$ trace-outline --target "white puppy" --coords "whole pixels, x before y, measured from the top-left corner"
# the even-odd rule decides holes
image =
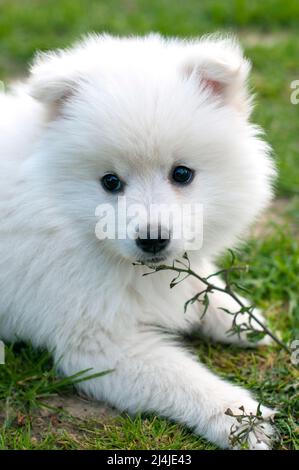
[[[248,391],[228,383],[215,376],[173,338],[176,333],[199,330],[214,340],[243,345],[249,345],[245,335],[227,336],[233,318],[219,308],[238,310],[234,301],[224,294],[212,292],[207,313],[201,321],[201,304],[195,302],[184,315],[183,303],[203,287],[189,278],[171,290],[168,285],[174,274],[163,271],[144,277],[145,266],[132,266],[138,258],[147,263],[170,262],[184,253],[184,242],[161,236],[140,238],[136,229],[135,238],[99,240],[95,235],[95,208],[104,202],[116,207],[118,195],[124,195],[128,205],[138,202],[146,206],[164,202],[177,205],[199,203],[203,205],[203,247],[190,253],[193,269],[204,276],[216,271],[211,261],[224,249],[233,246],[272,197],[271,182],[275,172],[268,147],[260,137],[260,130],[248,121],[251,108],[246,83],[250,67],[234,40],[209,37],[193,41],[167,40],[157,35],[121,39],[103,35],[89,37],[71,49],[37,56],[27,84],[0,96],[0,337],[7,341],[21,339],[52,351],[61,371],[67,375],[91,368],[94,373],[113,368],[111,374],[81,383],[80,388],[86,394],[132,413],[152,411],[187,425],[196,432],[223,448],[230,447],[230,431],[236,419],[224,413],[229,407],[235,414],[242,405],[247,413],[256,413],[258,404]],[[272,427],[268,422],[274,412],[262,406],[264,422],[248,435],[248,447],[265,449],[271,446]]]

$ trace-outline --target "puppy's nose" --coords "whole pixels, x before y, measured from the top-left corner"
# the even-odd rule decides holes
[[[145,237],[139,237],[136,239],[136,243],[139,248],[143,251],[149,253],[155,254],[165,249],[169,243],[169,238],[166,238],[164,233],[162,238],[161,230],[160,227],[158,233],[155,237],[151,237],[150,231],[148,228],[147,232],[147,236]]]

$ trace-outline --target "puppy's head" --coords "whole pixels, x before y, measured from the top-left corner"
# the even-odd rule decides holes
[[[93,237],[101,250],[131,260],[141,259],[146,262],[157,262],[179,256],[187,249],[198,249],[202,256],[215,255],[224,248],[232,246],[256,216],[267,204],[271,197],[271,181],[275,173],[269,154],[269,147],[259,138],[260,130],[248,122],[251,105],[246,83],[250,67],[234,40],[210,37],[195,41],[166,40],[155,34],[142,38],[115,38],[108,36],[92,36],[72,49],[38,56],[32,68],[29,84],[30,94],[48,108],[48,122],[35,158],[38,162],[39,181],[50,194],[53,202],[71,225],[78,228],[78,233]],[[193,231],[187,242],[184,227]],[[100,225],[96,231],[97,239],[94,233],[97,219]]]

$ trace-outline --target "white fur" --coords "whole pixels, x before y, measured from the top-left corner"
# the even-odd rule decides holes
[[[241,405],[249,412],[256,412],[257,402],[248,391],[228,383],[215,376],[166,332],[177,334],[198,329],[216,341],[248,345],[247,337],[226,336],[232,319],[218,307],[236,308],[232,300],[218,293],[211,294],[208,312],[201,322],[199,304],[193,304],[184,316],[183,305],[201,286],[188,279],[170,291],[171,273],[161,272],[143,278],[144,268],[131,265],[140,253],[132,240],[98,240],[95,236],[95,207],[102,202],[115,202],[115,196],[106,193],[98,182],[105,172],[117,172],[127,183],[125,193],[129,202],[201,202],[204,207],[204,241],[202,250],[190,253],[193,268],[204,275],[214,272],[213,260],[223,249],[234,246],[255,218],[267,205],[272,196],[271,181],[275,173],[269,154],[269,148],[260,137],[260,129],[249,123],[250,101],[246,85],[249,65],[234,40],[210,37],[195,41],[167,40],[155,34],[142,38],[116,38],[104,35],[90,37],[69,50],[38,56],[32,68],[28,82],[12,94],[0,95],[0,300],[0,329],[2,340],[13,341],[20,338],[51,350],[62,372],[67,375],[89,368],[96,372],[114,368],[107,376],[81,383],[80,389],[91,396],[133,413],[140,411],[153,411],[185,424],[221,447],[229,447],[230,426],[236,421],[223,413],[229,408],[236,412]],[[196,170],[195,179],[189,186],[179,188],[169,183],[168,174],[174,164],[184,164]],[[261,444],[251,435],[249,441],[250,448],[270,448],[270,438],[260,429]],[[168,260],[182,255],[182,245],[177,241],[170,244]],[[265,421],[273,415],[273,411],[263,407]]]

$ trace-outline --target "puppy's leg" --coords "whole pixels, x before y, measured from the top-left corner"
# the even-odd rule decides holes
[[[215,341],[230,344],[234,344],[243,347],[251,347],[271,344],[272,340],[267,334],[264,338],[256,342],[249,341],[247,337],[248,332],[244,331],[240,334],[231,334],[231,329],[233,324],[234,314],[240,310],[239,304],[228,294],[216,290],[208,294],[209,298],[209,304],[206,312],[199,324],[199,328],[204,335]],[[207,262],[197,270],[203,277],[207,277],[212,274],[217,272],[219,269],[210,263]],[[250,320],[249,314],[245,312],[236,317],[237,324],[243,323],[248,324]],[[218,276],[210,277],[210,282],[214,285],[223,289],[225,288],[225,284]],[[192,279],[193,288],[196,292],[200,292],[206,287],[202,283]],[[263,325],[266,321],[258,309],[254,309],[254,314]],[[262,331],[262,327],[256,322],[252,320],[251,326],[258,331]],[[250,302],[238,295],[238,297],[245,306],[250,306]],[[202,306],[198,313],[199,319],[204,307]],[[231,311],[232,315],[227,313]]]
[[[232,334],[231,332],[234,316],[233,314],[239,311],[240,307],[236,301],[229,295],[218,291],[215,291],[209,295],[209,305],[207,311],[203,317],[200,326],[202,333],[213,340],[229,344],[235,344],[244,347],[251,347],[271,344],[272,340],[267,334],[261,340],[254,342],[249,340],[247,336],[248,331],[244,331]],[[248,313],[244,312],[236,317],[236,323],[239,325],[244,324],[251,325],[255,330],[264,331],[258,322],[251,320]],[[253,314],[264,325],[265,320],[258,309],[254,309]],[[239,296],[239,298],[245,306],[250,305],[248,301]]]
[[[120,409],[134,414],[138,412],[155,412],[176,421],[187,425],[197,433],[223,448],[231,447],[230,441],[231,427],[237,423],[241,430],[245,424],[238,424],[236,419],[224,413],[228,408],[240,415],[239,407],[243,406],[246,413],[256,414],[258,403],[246,390],[225,382],[209,371],[190,354],[178,346],[168,338],[152,332],[137,333],[129,340],[117,344],[110,341],[110,348],[107,349],[107,338],[98,342],[89,341],[88,346],[81,345],[80,349],[64,351],[63,358],[60,366],[65,374],[70,375],[82,370],[92,368],[91,374],[109,369],[113,369],[109,374],[83,382],[78,387],[85,393],[99,400],[104,400]],[[273,429],[269,421],[274,412],[268,408],[262,407],[263,420],[247,436],[248,447],[252,449],[270,449]],[[98,347],[105,342],[105,352]]]

